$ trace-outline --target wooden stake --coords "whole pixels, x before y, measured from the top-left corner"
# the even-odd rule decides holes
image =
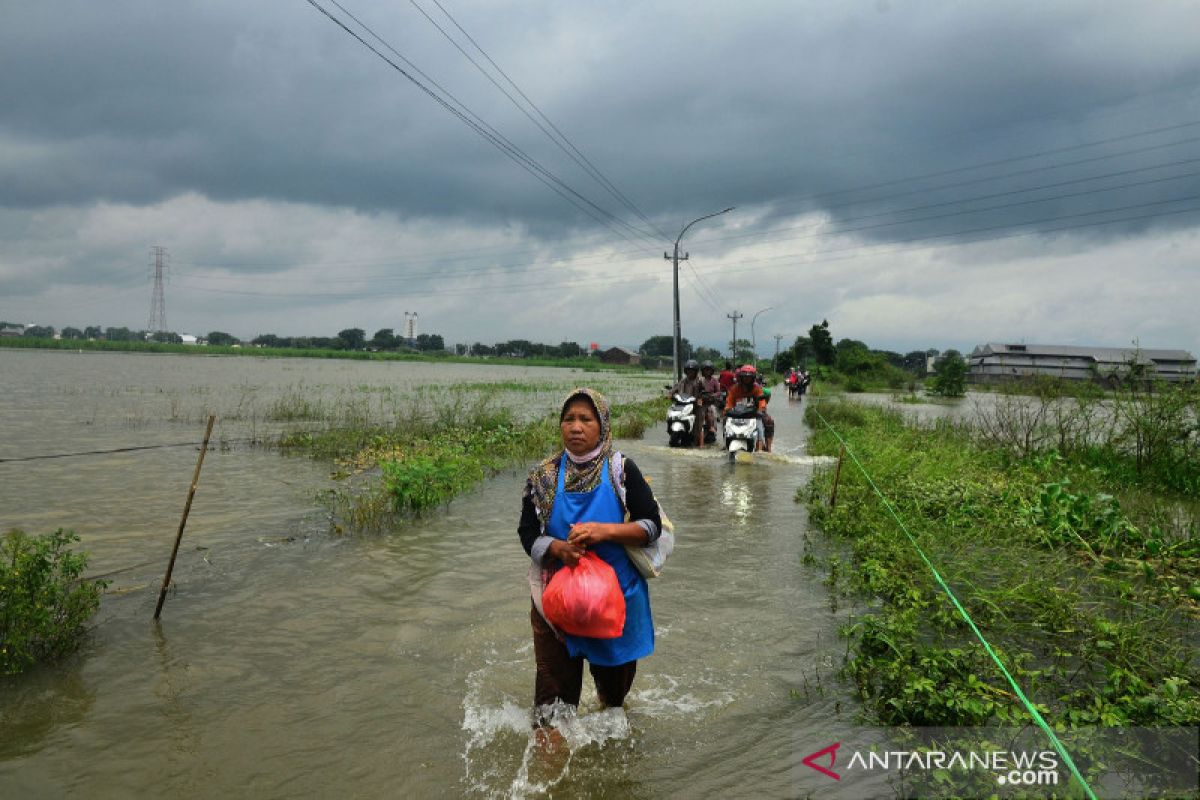
[[[840,475],[845,454],[845,446],[843,442],[841,446],[835,472],[830,501],[830,508],[834,508],[836,504],[837,494]]]
[[[160,591],[154,615],[155,620],[159,619],[171,578],[174,565],[186,523],[197,487],[200,473],[215,420],[215,415],[209,414],[206,431],[183,512],[170,558]]]

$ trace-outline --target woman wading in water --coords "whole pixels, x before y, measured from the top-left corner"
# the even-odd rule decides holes
[[[536,725],[546,725],[549,708],[558,701],[576,707],[580,699],[584,658],[588,663],[600,701],[607,707],[621,706],[633,682],[637,660],[652,654],[655,645],[647,583],[626,554],[625,545],[643,546],[657,540],[662,528],[657,500],[634,462],[612,449],[608,401],[590,388],[574,389],[560,408],[560,428],[564,449],[535,466],[526,483],[518,532],[523,546],[531,558],[530,581],[533,604],[531,615],[536,666],[535,693]],[[574,565],[586,550],[593,552],[614,568],[626,602],[626,619],[622,635],[615,639],[600,639],[564,634],[554,629],[541,614],[541,593],[555,571],[565,565]]]

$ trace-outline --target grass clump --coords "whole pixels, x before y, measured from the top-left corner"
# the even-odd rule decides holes
[[[928,429],[911,425],[896,411],[829,401],[805,412],[815,432],[810,444],[815,453],[836,454],[840,445],[817,413],[838,430],[1024,690],[1050,722],[1064,727],[1190,725],[1200,722],[1200,672],[1194,643],[1200,611],[1200,553],[1194,497],[1166,491],[1150,492],[1122,481],[1120,470],[1099,469],[1087,458],[1050,453],[1026,456],[982,443],[971,428],[943,423]],[[1029,716],[922,561],[916,549],[849,458],[842,468],[836,508],[827,507],[833,470],[820,471],[798,497],[809,501],[811,519],[828,533],[848,540],[854,563],[843,589],[876,599],[876,604],[845,627],[850,649],[845,671],[871,712],[886,725],[955,726],[1029,722]]]
[[[562,445],[555,414],[521,422],[510,408],[499,408],[485,395],[471,402],[463,398],[439,404],[432,402],[414,408],[391,423],[336,425],[326,430],[289,434],[280,438],[280,446],[335,460],[338,479],[360,477],[343,488],[325,492],[323,498],[338,518],[356,529],[377,529],[404,517],[417,516],[444,505],[485,478],[511,466],[538,458]],[[661,399],[612,406],[613,433],[616,438],[638,437],[664,414],[667,400]]]
[[[88,559],[85,554],[72,552],[67,545],[79,539],[73,532],[59,529],[50,534],[31,536],[15,528],[0,536],[0,675],[15,675],[39,663],[52,662],[72,653],[79,645],[86,633],[85,624],[99,606],[100,596],[108,582],[80,580]]]

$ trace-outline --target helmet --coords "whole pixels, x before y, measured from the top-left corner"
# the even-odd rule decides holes
[[[710,370],[714,369],[713,361],[707,360],[701,363],[701,370],[707,369]]]
[[[771,392],[770,388],[764,387],[763,390],[763,395],[764,399],[769,400],[771,396]]]
[[[697,361],[693,359],[689,359],[684,365],[684,370],[690,370],[699,369],[699,365]]]
[[[737,375],[748,375],[753,376],[757,373],[756,369],[753,365],[747,364],[738,368],[736,372]]]

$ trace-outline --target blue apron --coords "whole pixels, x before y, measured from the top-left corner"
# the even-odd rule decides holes
[[[626,619],[622,636],[615,639],[601,639],[564,634],[568,653],[573,657],[583,656],[592,664],[602,666],[617,666],[649,656],[654,650],[654,631],[650,608],[647,583],[631,562],[623,545],[606,541],[587,548],[614,568],[626,602]],[[558,474],[555,498],[547,526],[548,535],[566,541],[572,524],[580,522],[624,523],[624,513],[610,479],[608,458],[604,461],[600,484],[591,492],[565,492],[565,467],[568,456],[564,453]]]

